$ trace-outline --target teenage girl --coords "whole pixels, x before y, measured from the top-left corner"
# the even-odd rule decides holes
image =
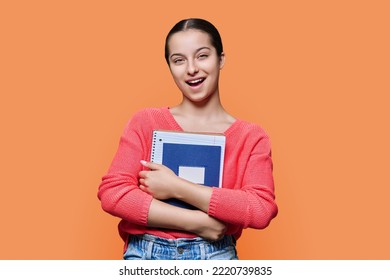
[[[127,124],[121,137],[118,149],[107,173],[102,179],[98,194],[103,209],[109,213],[120,218],[119,232],[125,243],[123,259],[237,259],[236,242],[245,228],[264,229],[277,214],[277,206],[275,202],[271,152],[269,137],[261,127],[232,116],[223,107],[220,100],[219,83],[220,72],[225,63],[225,56],[219,31],[207,20],[193,18],[180,21],[168,33],[165,43],[165,58],[173,78],[182,95],[182,102],[176,106],[144,109],[136,113]],[[223,133],[226,137],[226,142],[223,183],[221,188],[211,188],[189,182],[177,176],[168,168],[162,165],[150,162],[152,132],[156,129],[179,131]],[[173,206],[162,201],[169,198],[175,198],[195,206],[197,210],[191,210]]]

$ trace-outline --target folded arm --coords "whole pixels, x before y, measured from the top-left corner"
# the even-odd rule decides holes
[[[277,214],[277,207],[275,201],[272,168],[271,152],[270,148],[269,139],[266,137],[260,140],[254,147],[250,154],[246,163],[245,171],[242,177],[242,185],[238,186],[234,189],[220,188],[212,188],[192,183],[177,176],[168,168],[162,165],[149,162],[142,161],[142,164],[150,170],[140,172],[140,188],[157,199],[161,199],[176,198],[192,205],[206,213],[220,220],[230,224],[245,228],[249,227],[261,229],[266,227],[269,223]]]
[[[201,211],[184,209],[167,204],[152,197],[152,195],[140,189],[139,182],[139,174],[144,168],[140,162],[141,159],[146,158],[149,150],[146,143],[149,141],[142,133],[142,128],[138,127],[130,121],[121,137],[118,149],[107,173],[103,178],[98,191],[98,195],[103,209],[112,215],[135,224],[143,226],[179,230],[190,232],[211,240],[220,239],[227,228],[223,223]]]

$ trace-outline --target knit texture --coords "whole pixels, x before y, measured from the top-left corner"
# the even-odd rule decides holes
[[[209,215],[227,223],[228,227],[226,234],[233,234],[238,240],[244,228],[264,229],[276,215],[278,210],[275,201],[270,141],[264,130],[257,125],[238,119],[225,131],[226,140],[225,159],[222,188],[213,188],[212,194],[209,206]],[[105,211],[121,219],[119,226],[119,234],[125,241],[129,234],[139,234],[148,233],[164,238],[188,238],[195,237],[195,234],[179,231],[151,228],[147,228],[148,212],[152,197],[138,188],[138,174],[142,168],[140,160],[150,160],[150,156],[153,130],[157,129],[183,131],[166,106],[162,108],[150,108],[142,110],[136,113],[126,126],[121,137],[117,151],[107,173],[102,179],[98,192],[102,207]]]

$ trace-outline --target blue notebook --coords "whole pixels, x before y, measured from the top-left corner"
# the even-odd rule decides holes
[[[153,137],[151,155],[151,161],[157,163],[163,164],[172,170],[176,175],[194,183],[212,187],[221,187],[222,183],[223,169],[225,146],[225,136],[221,134],[191,133],[174,131],[154,130]],[[196,209],[192,206],[179,200],[173,199],[169,199],[164,201],[176,206],[192,209]]]

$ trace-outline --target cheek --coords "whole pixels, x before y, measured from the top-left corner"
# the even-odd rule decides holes
[[[208,73],[214,73],[219,71],[220,69],[220,64],[215,62],[216,61],[205,61],[205,62],[200,64],[201,69]]]
[[[184,83],[186,82],[184,82],[182,77],[179,73],[171,71],[171,75],[175,83],[178,87],[179,89],[183,89],[184,87]]]
[[[175,81],[180,80],[183,75],[182,71],[183,72],[180,68],[174,67],[176,68],[170,68],[170,71],[172,76]]]

